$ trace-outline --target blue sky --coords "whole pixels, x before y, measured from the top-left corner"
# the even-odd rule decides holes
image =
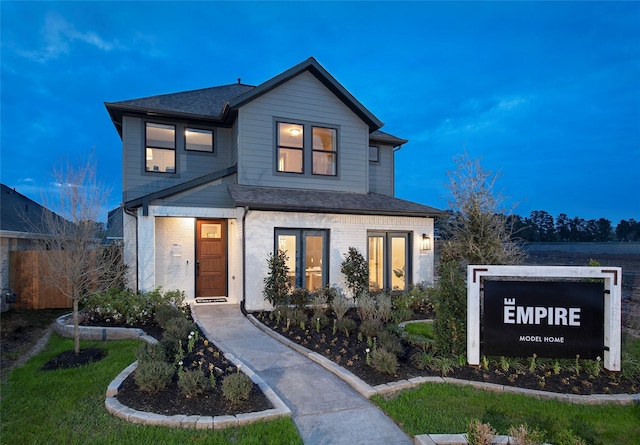
[[[233,83],[240,77],[243,83],[257,85],[313,55],[328,71],[385,124],[383,130],[411,141],[396,154],[396,196],[441,208],[448,206],[447,172],[455,168],[453,158],[465,151],[473,158],[480,157],[484,168],[500,174],[496,190],[508,198],[504,208],[526,217],[534,209],[590,219],[604,217],[616,224],[620,220],[640,217],[640,2],[258,2],[1,2],[1,181],[39,202],[51,185],[54,164],[95,153],[99,175],[113,191],[111,206],[118,206],[121,195],[121,141],[102,103]]]

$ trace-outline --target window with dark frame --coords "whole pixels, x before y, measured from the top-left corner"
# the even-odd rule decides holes
[[[283,122],[277,122],[276,151],[276,157],[277,161],[276,170],[280,172],[302,174],[310,167],[311,175],[326,176],[336,176],[338,163],[337,129],[306,124]]]
[[[213,130],[202,129],[190,127],[185,127],[185,150],[192,151],[210,153],[214,153],[213,138]]]
[[[176,173],[176,128],[174,125],[146,122],[145,133],[145,169],[148,172],[163,173]]]
[[[295,288],[303,288],[311,292],[316,289],[325,287],[328,283],[328,230],[294,229],[275,229],[275,243],[278,250],[286,252],[290,284]]]
[[[337,129],[318,127],[312,127],[312,165],[313,163],[312,172],[315,175],[335,176],[337,173],[337,146],[336,142],[337,136]]]
[[[281,172],[298,173],[300,174],[304,173],[304,126],[299,124],[286,123],[282,122],[277,122],[277,171]]]
[[[407,290],[411,279],[411,267],[410,234],[407,232],[370,232],[368,236],[368,256],[370,289],[375,290]]]

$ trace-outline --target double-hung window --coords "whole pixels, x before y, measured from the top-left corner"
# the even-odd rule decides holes
[[[276,249],[286,252],[290,283],[295,288],[302,288],[310,291],[325,287],[328,282],[328,230],[290,229],[276,229],[275,233]]]
[[[316,127],[312,127],[313,142],[312,146],[313,152],[312,162],[313,166],[312,171],[314,175],[322,175],[335,176],[337,171],[337,149],[336,140],[337,130],[330,128]]]
[[[145,167],[146,172],[167,173],[175,173],[176,169],[176,129],[174,125],[146,122],[145,135],[146,158]]]
[[[303,174],[310,171],[312,175],[331,176],[337,176],[338,157],[337,129],[300,123],[277,122],[277,129],[276,156],[277,162],[276,171],[281,172]]]
[[[410,237],[409,233],[399,232],[370,232],[368,236],[368,256],[370,289],[375,290],[407,290],[410,283],[411,271]]]
[[[279,172],[300,173],[304,173],[304,126],[299,124],[286,123],[282,122],[278,122],[277,149],[277,156],[278,162],[277,169]]]

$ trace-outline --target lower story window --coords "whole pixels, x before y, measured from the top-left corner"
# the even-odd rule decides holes
[[[368,255],[370,290],[407,290],[410,283],[411,271],[409,233],[393,232],[370,232],[368,236]]]
[[[286,252],[288,259],[287,263],[291,285],[297,288],[303,288],[310,291],[327,286],[328,280],[328,230],[287,229],[276,229],[276,249]]]

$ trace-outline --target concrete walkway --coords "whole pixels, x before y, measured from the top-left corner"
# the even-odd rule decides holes
[[[392,444],[404,444],[409,445],[413,443],[405,433],[378,408],[339,378],[312,361],[267,335],[254,326],[240,311],[237,305],[207,305],[194,308],[199,323],[206,336],[225,352],[229,352],[245,363],[271,387],[291,410],[293,418],[305,445],[325,444],[329,445]]]

